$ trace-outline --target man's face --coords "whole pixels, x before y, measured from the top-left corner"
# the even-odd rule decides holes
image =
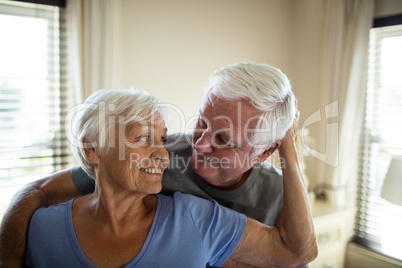
[[[252,167],[257,158],[250,159],[250,155],[253,151],[253,147],[250,141],[261,113],[245,100],[233,101],[224,100],[210,94],[205,98],[200,110],[200,116],[193,133],[193,152],[191,160],[191,164],[194,171],[204,178],[205,181],[214,186],[224,189],[231,189],[241,185],[248,176],[241,176]]]

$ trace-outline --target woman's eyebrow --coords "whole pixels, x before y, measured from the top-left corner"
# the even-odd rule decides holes
[[[141,124],[141,127],[145,127],[145,131],[144,130],[143,128],[142,130],[143,132],[149,132],[151,131],[150,127],[154,128],[152,129],[156,129],[156,128],[155,124]],[[164,134],[166,134],[167,136],[168,129],[166,126],[163,130]]]

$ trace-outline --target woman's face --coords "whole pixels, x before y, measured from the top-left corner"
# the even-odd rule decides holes
[[[159,120],[157,122],[145,121],[129,125],[120,125],[115,128],[115,143],[104,153],[100,156],[99,171],[99,179],[100,183],[104,183],[103,179],[109,184],[108,187],[112,187],[121,191],[127,191],[148,194],[155,194],[160,192],[162,188],[161,180],[164,169],[168,166],[169,161],[168,154],[164,147],[164,144],[167,138],[167,130],[164,123]]]

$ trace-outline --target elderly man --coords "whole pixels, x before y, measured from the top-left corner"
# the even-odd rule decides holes
[[[166,145],[170,158],[170,164],[163,177],[163,194],[169,194],[178,191],[216,200],[221,204],[266,224],[272,226],[277,224],[282,209],[283,184],[281,172],[265,161],[273,152],[281,146],[281,141],[294,121],[296,112],[295,99],[289,80],[280,70],[265,64],[239,63],[222,68],[211,75],[206,95],[200,110],[200,115],[192,136],[179,134],[170,136]],[[79,166],[72,169],[59,172],[29,185],[16,196],[5,216],[0,234],[0,259],[12,264],[13,258],[19,265],[22,261],[25,242],[25,236],[30,216],[39,207],[62,202],[80,195],[92,192],[94,188],[94,181]],[[286,162],[287,168],[298,170],[297,162]],[[286,146],[288,154],[297,154],[293,143],[292,146]],[[284,153],[280,150],[280,155],[285,158]]]

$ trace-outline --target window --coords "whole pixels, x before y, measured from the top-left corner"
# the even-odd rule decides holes
[[[66,71],[66,45],[64,9],[59,7],[15,2],[16,1],[0,1],[0,34],[1,38],[0,47],[0,216],[14,193],[25,184],[61,169],[68,164],[70,157],[69,147],[64,131],[64,119],[68,106],[67,76]]]
[[[355,234],[353,241],[381,253],[397,259],[402,260],[402,252],[400,248],[400,241],[402,241],[402,233],[399,229],[402,225],[402,207],[383,200],[380,196],[384,179],[392,158],[402,155],[402,141],[401,137],[402,129],[402,49],[402,25],[391,26],[371,29],[370,36],[370,41],[365,114],[361,152],[361,171],[358,185],[357,210],[355,225]]]

